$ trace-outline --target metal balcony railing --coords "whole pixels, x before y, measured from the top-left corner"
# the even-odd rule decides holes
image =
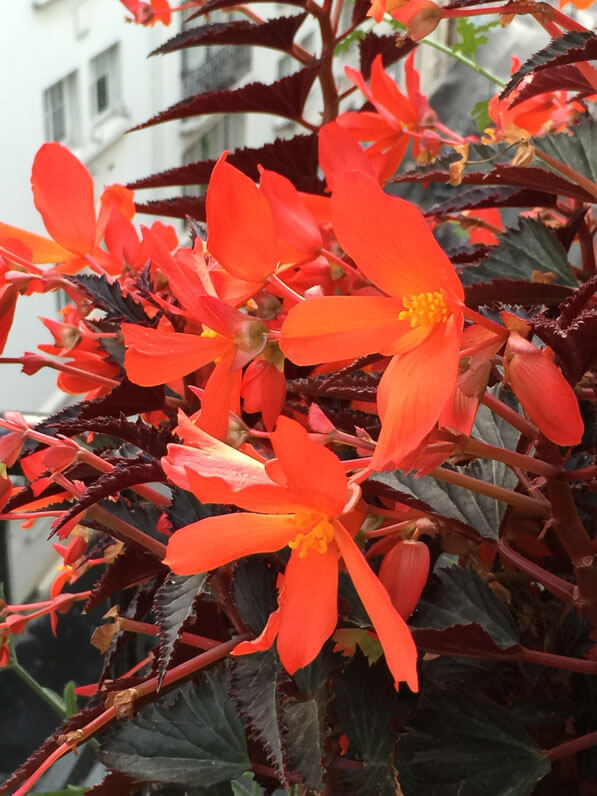
[[[188,70],[183,70],[182,77],[184,97],[189,97],[200,93],[223,90],[228,88],[241,80],[251,65],[251,48],[245,47],[221,47],[210,52],[207,60],[198,67]]]

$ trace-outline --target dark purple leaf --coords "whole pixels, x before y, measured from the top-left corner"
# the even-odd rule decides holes
[[[570,31],[553,40],[544,48],[532,56],[517,70],[501,93],[499,98],[505,98],[513,91],[526,76],[534,72],[551,67],[585,61],[597,58],[597,36],[589,32]]]
[[[140,418],[134,422],[127,419],[122,413],[119,417],[100,417],[92,419],[78,419],[46,423],[46,427],[66,436],[72,437],[87,431],[91,431],[113,437],[130,443],[157,459],[167,454],[167,444],[178,441],[168,428],[151,426]]]
[[[520,167],[500,164],[488,172],[465,170],[462,177],[462,183],[466,185],[487,185],[518,186],[555,195],[563,195],[585,202],[593,202],[593,197],[586,190],[549,170],[538,167]],[[427,169],[414,170],[392,178],[391,183],[412,182],[436,182],[449,183],[450,175],[448,168],[442,169],[443,162],[438,160],[435,165]],[[542,137],[541,142],[547,140]]]
[[[152,482],[166,482],[166,477],[158,461],[145,461],[137,459],[128,461],[123,460],[121,464],[111,471],[100,475],[91,486],[87,488],[83,496],[74,503],[71,508],[59,517],[52,526],[52,533],[59,533],[61,528],[70,520],[74,518],[80,513],[107,497],[135,485]],[[117,536],[117,531],[109,532]]]
[[[160,574],[165,575],[168,570],[151,554],[131,545],[127,545],[121,554],[112,562],[108,566],[106,570],[94,587],[85,605],[85,610],[88,612],[117,592]]]
[[[369,79],[373,61],[378,54],[382,55],[383,66],[387,67],[392,64],[405,57],[417,46],[413,40],[408,38],[403,39],[398,46],[395,35],[379,36],[372,30],[366,37],[359,42],[359,56],[360,70],[365,80]]]
[[[191,47],[210,45],[263,46],[288,52],[292,47],[295,34],[306,18],[307,13],[272,19],[260,24],[247,21],[233,21],[225,23],[210,24],[184,30],[153,51],[150,55],[164,54]]]
[[[352,400],[366,400],[375,401],[377,389],[381,374],[377,372],[369,373],[361,371],[352,371],[329,374],[324,374],[307,378],[289,380],[287,388],[289,393],[298,393],[312,397],[329,397]]]
[[[576,67],[572,65],[564,65],[543,70],[534,74],[531,80],[522,87],[508,107],[512,108],[531,97],[544,93],[548,93],[559,90],[564,90],[578,92],[581,98],[594,93],[595,89]]]
[[[160,644],[157,666],[157,671],[160,687],[178,640],[186,625],[195,615],[197,608],[197,602],[203,592],[207,577],[207,573],[185,576],[176,575],[170,572],[156,593],[154,608],[159,630]]]
[[[478,264],[487,257],[491,249],[489,245],[479,244],[472,246],[465,246],[454,249],[450,248],[446,253],[454,266],[463,265]],[[462,269],[456,269],[460,271]]]
[[[568,252],[577,234],[583,223],[588,210],[587,206],[576,208],[567,220],[565,226],[555,228],[555,233],[563,247]]]
[[[146,315],[142,305],[133,300],[132,296],[124,296],[118,281],[109,282],[105,277],[93,274],[79,274],[68,278],[80,287],[93,299],[95,306],[105,311],[110,318],[123,319],[135,323],[140,323],[151,326],[151,321]]]
[[[138,130],[170,120],[187,118],[191,116],[219,113],[236,113],[249,112],[268,113],[297,121],[301,118],[305,102],[321,66],[317,63],[268,85],[257,82],[229,91],[216,91],[198,95],[181,101],[134,128]]]
[[[261,744],[283,787],[288,785],[288,773],[283,751],[284,743],[281,713],[281,704],[284,698],[280,687],[289,683],[288,676],[281,667],[275,651],[271,649],[264,652],[259,652],[252,655],[235,658],[231,667],[231,682],[230,695],[235,702],[248,730],[250,736]]]
[[[258,166],[277,172],[288,178],[299,190],[319,194],[323,193],[324,185],[317,175],[318,165],[318,142],[315,134],[297,136],[287,140],[278,139],[274,142],[258,148],[245,148],[237,150],[228,156],[227,161],[256,181],[260,178]],[[136,189],[181,185],[207,184],[216,161],[214,158],[171,169],[130,183],[128,187]],[[205,218],[204,201],[198,198],[190,201],[202,204],[198,207],[181,208],[187,211],[183,214],[198,218]],[[188,198],[182,197],[181,202]]]
[[[205,221],[205,201],[203,197],[174,197],[170,199],[155,200],[142,203],[136,202],[135,207],[137,212],[176,218],[184,218],[188,217],[200,221]]]
[[[556,203],[556,198],[554,194],[536,190],[519,189],[514,187],[494,187],[480,187],[466,188],[461,191],[454,191],[454,195],[449,198],[434,205],[425,212],[425,216],[439,216],[452,214],[466,210],[491,208],[520,207],[553,207]]]
[[[444,655],[455,656],[468,656],[481,659],[492,659],[515,660],[522,649],[519,644],[514,644],[504,649],[493,642],[491,638],[478,623],[473,623],[464,625],[455,625],[443,630],[410,627],[412,634],[418,647],[427,652]]]
[[[528,306],[544,305],[549,306],[556,306],[571,295],[573,289],[564,285],[537,283],[519,280],[497,278],[489,282],[481,282],[470,284],[465,287],[466,305],[472,308],[501,304],[510,304]]]
[[[141,412],[150,412],[163,408],[164,398],[164,386],[145,388],[126,381],[114,388],[109,395],[69,406],[51,416],[35,427],[39,430],[43,430],[47,433],[53,433],[51,429],[52,424],[78,419],[90,419],[99,417],[124,415],[136,415]]]
[[[593,277],[574,293],[561,307],[560,315],[557,319],[549,318],[544,314],[533,318],[534,331],[554,350],[565,375],[572,383],[576,383],[587,370],[594,368],[597,363],[597,309],[586,306],[597,289],[597,277]]]
[[[101,783],[99,783],[86,791],[87,796],[115,796],[116,793],[119,796],[134,796],[142,790],[143,784],[138,782],[127,774],[112,771],[107,773]]]

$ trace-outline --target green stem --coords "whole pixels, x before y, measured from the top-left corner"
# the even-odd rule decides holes
[[[35,693],[56,713],[62,718],[67,718],[69,714],[62,698],[52,690],[43,686],[31,675],[23,668],[13,654],[10,662],[7,668],[13,670],[30,689]]]
[[[444,44],[429,38],[423,38],[417,44],[429,46],[453,58],[484,77],[500,88],[504,88],[507,84],[491,72],[481,66],[474,60]],[[407,30],[406,26],[393,20],[388,19],[387,14],[384,21],[388,22],[393,26],[405,31]]]

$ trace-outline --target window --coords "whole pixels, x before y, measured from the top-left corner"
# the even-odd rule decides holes
[[[119,60],[118,45],[114,45],[92,59],[90,64],[91,82],[91,104],[93,116],[97,118],[102,117],[118,109],[120,103],[118,70]]]
[[[218,158],[225,149],[233,150],[245,143],[245,120],[241,114],[231,114],[225,116],[214,124],[206,131],[189,147],[183,153],[183,165],[200,161]],[[206,185],[188,185],[183,187],[183,196],[205,196]]]
[[[76,74],[74,73],[53,84],[43,92],[44,120],[46,140],[53,141],[73,143],[75,135],[76,109]]]

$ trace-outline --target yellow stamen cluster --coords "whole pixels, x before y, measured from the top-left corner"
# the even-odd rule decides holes
[[[295,514],[295,521],[298,526],[304,529],[304,532],[300,532],[289,544],[290,549],[297,549],[300,558],[305,558],[310,550],[313,549],[322,554],[326,552],[328,546],[332,541],[334,537],[334,531],[333,526],[328,517],[317,512],[305,512]]]
[[[218,336],[218,333],[208,327],[204,326],[200,336],[203,337],[210,338],[214,338]]]
[[[450,310],[446,302],[444,294],[442,290],[438,291],[426,292],[403,297],[402,301],[406,309],[399,313],[399,320],[409,320],[411,328],[419,326],[432,326],[437,324],[446,322],[450,314]]]

